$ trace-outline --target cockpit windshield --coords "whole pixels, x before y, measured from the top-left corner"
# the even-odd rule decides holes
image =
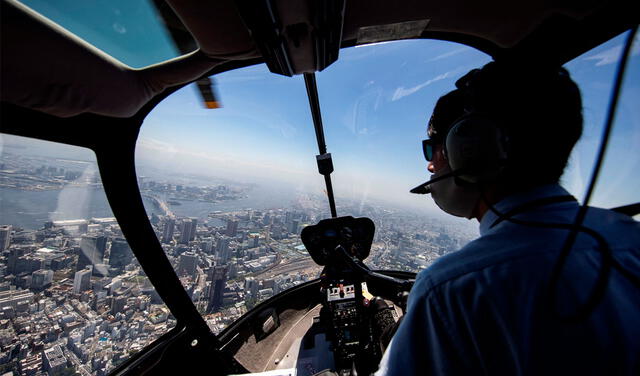
[[[299,237],[302,228],[330,216],[325,185],[314,161],[317,148],[303,77],[290,78],[271,74],[263,64],[226,72],[212,77],[212,90],[222,107],[207,110],[195,85],[185,87],[164,100],[147,116],[139,137],[136,156],[139,185],[154,228],[183,285],[216,334],[258,303],[300,283],[317,278],[321,269],[309,257]],[[477,224],[467,220],[444,217],[430,199],[409,194],[408,190],[429,175],[418,143],[426,136],[427,120],[438,97],[453,88],[455,80],[472,68],[484,65],[490,57],[472,48],[449,42],[425,40],[409,40],[344,49],[338,62],[316,76],[328,151],[332,154],[335,171],[332,175],[338,216],[370,217],[377,224],[371,255],[365,262],[373,269],[419,272],[440,256],[456,250],[477,236]],[[583,194],[595,151],[615,70],[597,58],[621,43],[614,40],[567,65],[580,85],[597,86],[598,91],[585,90],[585,136],[574,155],[562,183],[578,197]]]
[[[219,74],[213,77],[213,91],[222,108],[206,110],[195,85],[183,88],[162,102],[146,119],[139,138],[136,158],[141,190],[158,236],[190,296],[216,333],[260,302],[304,281],[316,278],[320,270],[308,256],[298,236],[302,228],[330,216],[325,186],[314,162],[317,149],[303,78],[272,75],[262,64]],[[332,154],[335,171],[332,175],[338,216],[371,217],[377,228],[368,265],[374,269],[420,271],[442,255],[456,250],[477,236],[477,225],[465,219],[453,219],[442,215],[432,201],[408,193],[409,188],[428,175],[418,142],[425,137],[428,118],[437,98],[454,87],[455,80],[472,68],[484,65],[490,57],[472,48],[449,42],[425,40],[409,40],[344,49],[338,62],[316,76],[328,151]],[[598,143],[615,69],[606,57],[615,53],[622,36],[567,64],[585,94],[585,134],[572,157],[562,183],[577,197],[583,195]],[[617,204],[609,194],[595,197],[608,207]],[[628,142],[621,128],[613,142]],[[618,186],[618,190],[629,196],[630,190]]]

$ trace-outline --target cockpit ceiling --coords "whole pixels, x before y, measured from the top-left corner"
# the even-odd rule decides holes
[[[170,87],[190,82],[214,70],[226,70],[230,67],[259,61],[261,56],[233,1],[166,0],[179,19],[167,14],[165,5],[158,6],[166,24],[174,32],[189,32],[199,48],[196,52],[141,69],[132,69],[65,30],[15,0],[2,1],[1,100],[5,102],[63,117],[89,113],[118,117],[130,117],[155,96]],[[556,1],[534,2],[452,0],[442,1],[392,1],[350,0],[346,2],[341,47],[374,41],[362,30],[375,30],[377,41],[417,37],[425,37],[458,41],[479,48],[495,57],[510,51],[538,57],[543,54],[556,61],[563,62],[605,39],[623,31],[637,21],[631,1]],[[273,0],[282,19],[300,17],[299,0]],[[418,32],[398,32],[398,28],[384,26],[410,23]],[[178,44],[178,51],[189,51],[188,46]]]

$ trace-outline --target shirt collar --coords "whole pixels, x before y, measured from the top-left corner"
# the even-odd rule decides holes
[[[528,191],[516,193],[505,198],[493,205],[496,210],[501,213],[504,213],[518,206],[526,203],[530,201],[536,200],[548,197],[557,196],[568,195],[568,192],[558,184],[549,184],[535,187]],[[481,237],[489,231],[491,226],[498,217],[493,211],[488,210],[480,221],[479,230]]]

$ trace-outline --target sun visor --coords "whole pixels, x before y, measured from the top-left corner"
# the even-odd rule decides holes
[[[196,41],[201,51],[207,56],[218,59],[233,60],[239,60],[259,57],[260,55],[232,0],[203,1],[197,0],[166,0],[185,27]]]

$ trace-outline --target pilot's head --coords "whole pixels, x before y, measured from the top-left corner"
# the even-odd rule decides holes
[[[425,156],[429,161],[428,168],[433,178],[454,172],[455,178],[444,179],[431,185],[432,196],[439,207],[452,215],[470,218],[481,218],[486,208],[482,210],[481,195],[497,200],[507,195],[540,185],[559,182],[571,151],[582,133],[582,107],[579,89],[564,68],[547,69],[515,67],[492,62],[479,69],[472,70],[456,82],[456,89],[438,99],[428,126],[429,141],[424,142]]]

